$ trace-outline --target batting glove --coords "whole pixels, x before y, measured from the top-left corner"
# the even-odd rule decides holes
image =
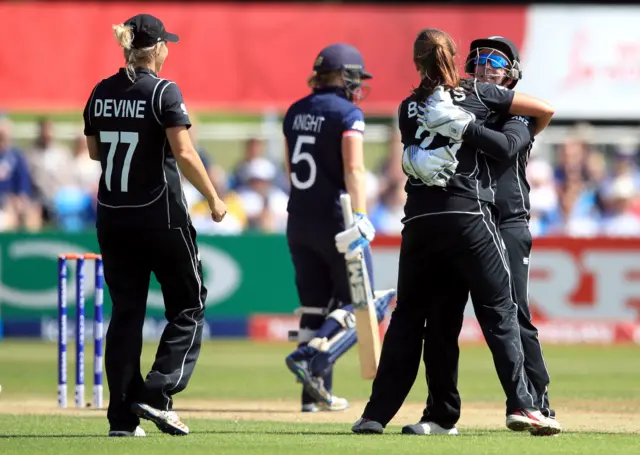
[[[372,224],[368,219],[364,213],[354,213],[354,225],[339,233],[335,237],[335,242],[337,250],[344,255],[348,259],[354,259],[362,250],[368,246],[375,236],[375,229]]]
[[[449,181],[453,177],[457,168],[458,162],[456,158],[456,152],[460,148],[460,144],[453,144],[455,145],[442,147],[432,150],[426,150],[414,145],[407,147],[403,152],[403,168],[406,174],[422,181],[428,186],[446,187]]]

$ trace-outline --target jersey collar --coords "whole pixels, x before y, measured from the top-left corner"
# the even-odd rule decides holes
[[[157,77],[157,74],[153,71],[147,68],[136,68],[135,70],[136,74],[149,74]],[[126,71],[125,68],[120,68],[119,72],[123,74],[125,74]]]
[[[312,91],[315,93],[334,93],[337,95],[346,99],[348,99],[346,90],[342,87],[328,86],[326,87],[316,88]]]

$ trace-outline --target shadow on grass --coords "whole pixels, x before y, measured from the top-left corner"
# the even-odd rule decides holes
[[[189,412],[198,413],[274,413],[278,414],[282,413],[286,414],[295,413],[300,413],[300,411],[295,409],[287,410],[260,409],[221,409],[209,408],[205,409],[191,408],[177,408],[173,410],[179,413],[191,413]]]
[[[240,429],[236,430],[221,429],[219,430],[201,430],[191,431],[189,435],[262,435],[285,436],[350,436],[355,438],[359,438],[367,437],[371,438],[402,437],[415,437],[420,435],[403,435],[398,431],[388,432],[382,435],[374,434],[355,434],[348,430],[340,431],[264,431]],[[0,440],[7,439],[44,439],[83,438],[107,438],[105,434],[12,434],[8,435],[0,435]],[[478,431],[472,431],[459,434],[456,438],[471,438],[502,435],[507,436],[513,435],[519,437],[513,433],[507,432],[501,430],[482,430]],[[567,436],[603,435],[618,436],[629,436],[639,434],[634,432],[623,433],[617,432],[564,432],[558,437]],[[172,437],[172,436],[156,433],[151,435],[151,438],[158,437]],[[549,439],[548,437],[527,437],[536,440],[542,440]],[[440,435],[435,438],[444,438],[444,435]],[[123,439],[121,438],[109,438],[112,439]],[[135,438],[144,440],[146,438]],[[431,439],[435,436],[429,436]]]
[[[49,434],[45,435],[39,434],[12,434],[8,435],[0,435],[0,440],[7,439],[19,439],[23,438],[28,439],[37,439],[44,438],[42,439],[53,438],[95,438],[106,437],[106,435],[90,434]]]

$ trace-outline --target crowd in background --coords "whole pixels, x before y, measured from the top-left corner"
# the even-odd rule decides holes
[[[605,236],[640,236],[640,184],[639,155],[637,146],[621,148],[608,154],[579,137],[569,137],[553,154],[552,160],[542,158],[533,147],[526,175],[531,186],[531,231],[534,236],[564,235],[576,237]],[[55,141],[52,122],[46,119],[39,121],[37,138],[30,146],[22,148],[15,147],[11,134],[11,123],[3,117],[0,121],[0,231],[26,230],[33,231],[50,228],[72,231],[91,229],[95,224],[97,187],[100,175],[100,165],[90,159],[85,138],[80,131],[70,148]],[[218,191],[228,205],[228,213],[222,223],[216,224],[211,220],[207,204],[187,181],[183,187],[195,227],[203,234],[234,235],[249,231],[273,233],[283,233],[286,227],[289,184],[282,165],[270,161],[265,155],[263,141],[255,138],[246,141],[243,159],[232,169],[224,169],[214,161],[215,153],[198,147],[199,152]],[[377,167],[369,170],[367,177],[368,207],[370,218],[379,234],[398,235],[402,228],[405,177],[401,167],[402,146],[397,135],[390,140],[388,155]],[[196,128],[191,128],[192,138],[197,145]]]

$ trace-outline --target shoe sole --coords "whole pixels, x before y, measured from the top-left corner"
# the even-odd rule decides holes
[[[532,435],[537,436],[550,436],[558,434],[562,431],[561,428],[557,428],[541,425],[543,424],[538,424],[525,417],[519,418],[517,416],[506,424],[507,428],[515,432],[529,431]]]
[[[304,370],[299,368],[294,360],[286,357],[286,363],[287,367],[296,377],[303,385],[304,389],[317,401],[324,403],[328,406],[332,405],[331,404],[330,398],[328,398],[319,392],[316,388],[312,386],[311,382],[311,378],[308,377]]]
[[[408,426],[402,427],[401,434],[414,435],[424,435],[424,433],[420,433]]]
[[[419,431],[415,429],[414,429],[412,425],[407,425],[407,426],[402,427],[401,434],[412,435],[413,435],[436,436],[441,435],[451,436],[458,435],[458,433],[439,432],[433,433],[425,433],[421,426]]]
[[[383,429],[382,431],[373,429],[352,429],[352,432],[358,434],[383,434]]]
[[[339,407],[337,407],[333,405],[325,405],[321,403],[318,404],[318,411],[323,412],[336,412],[343,411],[349,408],[349,403],[345,401],[345,404]]]
[[[153,422],[161,432],[175,436],[184,436],[189,434],[188,430],[185,431],[184,429],[177,426],[168,421],[153,408],[147,405],[138,403],[134,403],[132,406],[132,411],[140,418]]]

